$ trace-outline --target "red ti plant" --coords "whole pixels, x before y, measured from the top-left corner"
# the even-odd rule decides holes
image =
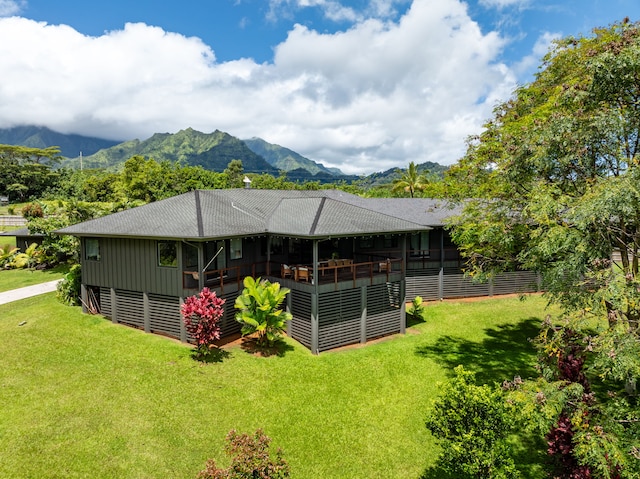
[[[196,345],[196,352],[199,357],[206,357],[211,351],[211,347],[216,340],[220,339],[220,330],[219,321],[222,317],[224,311],[222,307],[226,300],[217,297],[216,293],[205,287],[199,294],[186,298],[184,303],[181,308],[181,312],[185,326],[188,332],[194,340]]]

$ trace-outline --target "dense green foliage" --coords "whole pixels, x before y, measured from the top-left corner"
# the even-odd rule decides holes
[[[77,306],[81,304],[81,264],[73,264],[63,278],[58,284],[56,294],[58,300],[64,304],[71,306]]]
[[[52,168],[60,162],[59,150],[56,146],[42,149],[0,144],[0,193],[21,201],[27,199],[39,197],[58,184],[58,173]]]
[[[640,430],[637,383],[640,373],[640,82],[640,24],[624,22],[596,30],[591,37],[562,39],[553,46],[534,82],[518,89],[512,99],[499,106],[481,135],[471,140],[466,156],[451,172],[447,180],[452,192],[467,198],[465,211],[453,227],[452,234],[469,261],[469,273],[481,276],[522,267],[542,272],[548,299],[563,306],[567,314],[561,326],[548,324],[539,336],[541,380],[521,385],[533,405],[543,406],[555,397],[554,408],[537,407],[533,422],[544,424],[537,432],[550,442],[549,453],[558,461],[557,477],[634,478],[640,474],[640,455],[637,448]]]
[[[514,431],[516,413],[513,405],[507,402],[500,390],[484,385],[479,386],[474,384],[474,375],[459,365],[455,370],[455,376],[445,385],[428,416],[426,425],[433,435],[440,440],[442,451],[435,466],[459,479],[468,478],[488,479],[495,478],[512,478],[519,477],[507,440]]]

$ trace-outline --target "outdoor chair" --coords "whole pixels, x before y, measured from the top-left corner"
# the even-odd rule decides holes
[[[293,272],[290,266],[286,264],[282,264],[281,267],[281,276],[283,279],[287,277],[293,277]]]
[[[385,262],[380,262],[379,265],[379,272],[390,272],[391,270],[391,265],[390,260],[387,259]]]
[[[302,281],[309,282],[310,280],[310,276],[311,276],[308,268],[304,267],[298,267],[296,270],[297,279],[298,281]]]

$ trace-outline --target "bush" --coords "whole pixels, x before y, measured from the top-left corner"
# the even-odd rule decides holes
[[[61,303],[73,306],[77,306],[81,304],[81,266],[78,264],[74,264],[70,269],[68,273],[64,275],[64,278],[58,283],[56,296]]]
[[[270,438],[264,434],[262,430],[258,428],[253,437],[247,434],[238,434],[235,430],[231,430],[227,436],[226,454],[232,458],[232,465],[226,469],[218,468],[213,458],[207,461],[206,468],[198,474],[197,479],[284,479],[290,477],[290,469],[288,464],[283,458],[283,451],[278,448],[275,458],[271,457],[269,452]]]
[[[187,298],[181,308],[184,323],[187,330],[194,340],[196,344],[197,355],[202,358],[206,357],[211,351],[211,347],[216,340],[220,339],[220,328],[218,324],[224,312],[222,306],[226,301],[217,297],[215,292],[211,291],[205,287],[199,294]]]
[[[442,451],[438,459],[438,466],[448,473],[459,478],[503,479],[520,477],[509,454],[507,438],[513,432],[515,412],[513,406],[506,402],[500,389],[493,389],[486,385],[478,386],[473,384],[473,374],[459,365],[455,370],[455,377],[444,386],[442,394],[435,402],[433,409],[427,419],[426,426],[436,438],[440,440]]]
[[[423,300],[420,296],[416,296],[409,307],[406,312],[407,315],[412,317],[416,321],[424,321],[424,314],[425,308],[423,304]]]
[[[0,246],[0,267],[7,267],[11,263],[18,252],[19,252],[19,248],[13,246],[9,244],[5,244],[7,245]]]
[[[43,218],[44,214],[42,207],[39,203],[28,203],[22,208],[21,212],[23,217],[28,219],[35,218]]]

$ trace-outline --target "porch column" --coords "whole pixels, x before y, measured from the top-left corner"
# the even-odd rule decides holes
[[[203,271],[205,263],[204,252],[204,244],[200,242],[197,243],[198,259],[198,288],[200,292],[204,288],[205,282],[204,271]]]
[[[267,236],[267,252],[266,271],[266,275],[269,276],[271,275],[271,268],[270,264],[271,258],[270,259],[271,253],[271,240],[272,240],[271,236]]]
[[[315,292],[317,296],[318,290],[318,264],[319,260],[318,247],[318,240],[313,239],[313,270],[312,283],[315,287]]]

